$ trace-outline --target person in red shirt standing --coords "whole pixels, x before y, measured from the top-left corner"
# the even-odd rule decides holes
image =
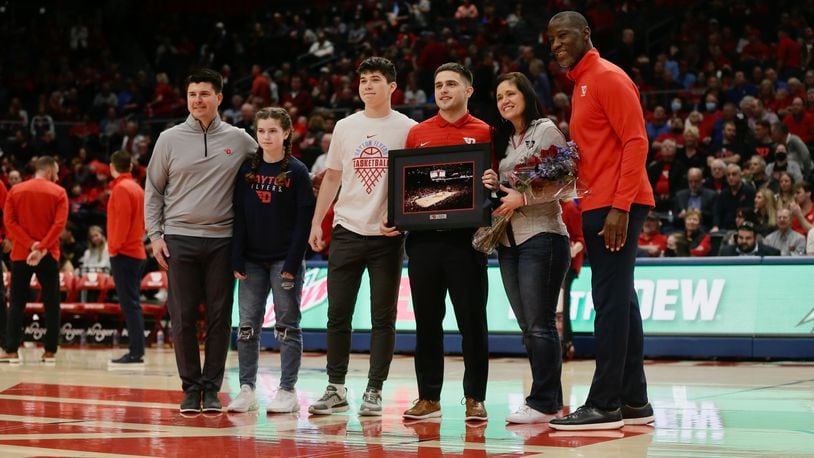
[[[0,353],[2,353],[6,335],[7,317],[6,298],[6,294],[4,282],[0,278]],[[2,210],[5,204],[8,191],[6,185],[0,180],[0,222],[2,222]],[[4,238],[5,232],[1,223],[0,226],[0,246],[5,242]],[[0,273],[2,273],[2,269],[0,269]]]
[[[110,172],[114,179],[111,185],[111,192],[107,204],[107,223],[108,245],[111,267],[117,294],[127,328],[129,343],[128,353],[110,362],[112,366],[131,367],[143,365],[143,356],[145,351],[144,322],[140,301],[140,282],[144,265],[146,261],[146,253],[144,245],[145,228],[144,217],[144,191],[131,175],[132,161],[130,154],[125,151],[116,151],[111,156]]]
[[[806,110],[803,98],[799,97],[795,97],[790,105],[789,112],[782,121],[786,126],[791,134],[798,136],[802,141],[808,145],[814,142],[814,115]]]
[[[620,68],[601,57],[591,43],[591,30],[584,16],[574,11],[565,11],[554,15],[549,22],[547,33],[553,55],[560,67],[569,68],[568,77],[575,83],[570,131],[581,152],[580,177],[591,189],[581,204],[583,215],[583,233],[591,266],[592,292],[595,310],[596,368],[586,403],[569,415],[549,422],[553,429],[563,430],[617,429],[626,424],[646,424],[654,420],[652,408],[648,402],[643,364],[643,335],[641,315],[633,281],[638,237],[649,209],[654,206],[654,199],[645,168],[648,144],[638,90],[634,83]]]
[[[560,201],[562,209],[562,217],[569,234],[571,263],[562,286],[563,302],[563,327],[561,344],[563,353],[563,359],[569,359],[574,356],[575,350],[572,342],[573,338],[570,309],[571,303],[571,290],[573,282],[579,275],[583,263],[585,243],[582,227],[582,215],[576,201],[572,200]]]
[[[416,323],[415,369],[420,398],[413,407],[404,412],[403,417],[410,419],[423,419],[441,416],[440,399],[444,375],[443,327],[442,322],[445,314],[447,291],[451,298],[462,342],[465,369],[463,385],[466,402],[466,421],[484,421],[488,419],[484,404],[488,374],[488,342],[486,312],[488,287],[486,255],[475,250],[471,243],[475,229],[468,229],[410,231],[406,243],[406,252],[409,258],[408,271]],[[411,128],[407,137],[405,148],[416,148],[462,144],[491,143],[491,127],[468,112],[467,101],[474,91],[471,72],[460,64],[447,62],[436,69],[434,78],[435,98],[440,111],[437,115]],[[383,226],[381,231],[393,230]]]
[[[4,208],[3,223],[12,242],[11,261],[11,295],[4,355],[0,356],[0,362],[19,363],[20,359],[17,352],[21,337],[23,313],[30,289],[29,285],[32,275],[36,274],[41,287],[46,320],[45,350],[42,356],[42,362],[55,362],[60,326],[59,267],[60,250],[59,237],[66,225],[68,214],[68,200],[66,190],[55,183],[58,177],[59,165],[52,156],[43,156],[36,160],[34,178],[14,186],[8,193]]]

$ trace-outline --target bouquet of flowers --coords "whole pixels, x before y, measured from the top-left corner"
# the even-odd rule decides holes
[[[563,199],[582,197],[587,194],[588,190],[579,184],[577,173],[577,165],[579,161],[578,147],[574,141],[568,141],[565,147],[552,146],[533,155],[524,163],[516,165],[509,177],[509,181],[512,187],[519,192],[528,193],[539,202],[551,202]],[[473,248],[484,253],[491,253],[495,248],[504,234],[511,218],[493,214],[492,226],[479,228],[474,234],[472,242]]]
[[[584,196],[589,191],[578,184],[577,166],[579,159],[578,147],[575,142],[569,141],[564,148],[554,145],[531,156],[525,163],[516,165],[509,177],[510,184],[516,190],[522,193],[528,193],[536,200],[553,201]]]

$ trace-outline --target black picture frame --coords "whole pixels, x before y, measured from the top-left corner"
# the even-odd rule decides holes
[[[402,231],[419,230],[436,230],[483,227],[491,225],[491,207],[487,192],[481,180],[484,171],[490,167],[491,148],[489,143],[468,144],[422,148],[390,150],[388,162],[388,224]]]

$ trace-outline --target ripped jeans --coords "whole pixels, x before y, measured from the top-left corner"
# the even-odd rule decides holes
[[[297,381],[302,355],[302,341],[300,325],[301,315],[300,307],[305,267],[303,263],[295,276],[293,287],[285,286],[280,274],[284,261],[266,263],[246,262],[246,271],[247,279],[239,282],[238,292],[239,308],[239,322],[237,343],[239,363],[239,376],[240,384],[255,387],[258,366],[261,328],[264,320],[265,308],[269,291],[271,289],[275,316],[274,334],[280,345],[281,372],[280,389],[292,391]]]

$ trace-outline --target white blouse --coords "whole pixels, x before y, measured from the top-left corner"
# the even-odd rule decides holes
[[[542,118],[533,121],[522,135],[516,135],[510,140],[506,150],[506,156],[499,162],[499,169],[501,181],[508,181],[510,175],[516,165],[526,163],[531,156],[554,145],[566,147],[566,140],[563,134],[549,118]],[[516,209],[511,219],[512,230],[516,244],[521,244],[536,235],[543,232],[559,234],[569,236],[561,215],[562,211],[558,200],[545,202],[546,198],[542,197],[535,199],[530,191],[525,193],[528,204]],[[501,245],[510,246],[508,238],[505,234],[501,240]]]

